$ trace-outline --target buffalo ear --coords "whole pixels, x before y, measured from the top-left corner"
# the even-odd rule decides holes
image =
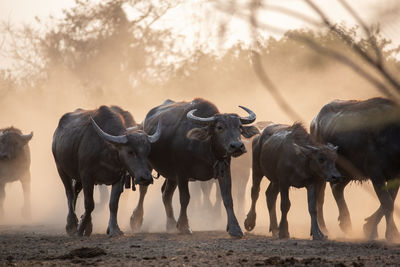
[[[308,148],[295,144],[294,143],[294,148],[296,155],[301,156],[299,155],[303,155],[307,156],[311,154],[312,152],[312,150]]]
[[[242,126],[241,130],[241,134],[246,138],[250,138],[255,135],[260,133],[258,128],[254,126]]]
[[[186,136],[187,138],[191,140],[206,141],[209,137],[208,133],[208,129],[207,127],[203,127],[201,128],[194,128],[189,131]]]

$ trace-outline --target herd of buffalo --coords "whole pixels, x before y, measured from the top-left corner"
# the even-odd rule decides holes
[[[266,123],[261,128],[251,124],[256,121],[256,114],[247,107],[238,106],[248,113],[245,118],[233,113],[220,113],[215,105],[203,99],[197,98],[190,102],[176,102],[168,100],[150,110],[141,124],[137,123],[131,114],[117,106],[102,106],[94,110],[78,109],[62,116],[53,136],[52,151],[58,172],[66,192],[68,208],[66,231],[69,235],[89,236],[92,231],[91,213],[94,209],[93,189],[96,184],[112,185],[109,203],[110,214],[107,235],[122,235],[117,220],[118,202],[124,188],[139,186],[140,199],[130,219],[132,229],[140,228],[143,221],[143,204],[148,187],[153,182],[152,169],[165,178],[162,188],[162,196],[167,218],[166,227],[168,231],[177,230],[181,233],[191,234],[187,212],[190,197],[188,181],[207,181],[214,178],[218,181],[219,192],[227,214],[227,230],[232,237],[242,237],[243,233],[234,211],[232,193],[231,159],[246,153],[246,146],[252,149],[252,170],[251,207],[244,222],[245,230],[254,230],[256,219],[256,203],[259,195],[261,179],[265,176],[270,181],[266,194],[270,223],[269,231],[280,238],[289,238],[287,215],[290,208],[289,191],[290,186],[307,189],[308,208],[311,219],[311,235],[314,240],[325,239],[327,231],[323,215],[323,205],[326,182],[329,182],[339,209],[339,224],[344,233],[351,230],[350,214],[344,198],[344,188],[350,181],[370,179],[380,202],[380,207],[367,219],[363,229],[367,239],[377,238],[377,226],[384,215],[386,220],[386,239],[392,242],[400,239],[393,217],[394,203],[399,187],[398,179],[400,174],[400,105],[390,100],[378,97],[363,101],[352,100],[348,101],[335,100],[325,105],[311,122],[309,134],[301,123],[290,125]],[[23,215],[30,215],[30,153],[28,144],[34,133],[24,135],[20,130],[10,127],[0,130],[0,215],[2,215],[6,183],[20,180],[24,194]],[[172,203],[173,193],[178,186],[181,206],[178,221],[174,217]],[[75,212],[77,197],[83,189],[85,212],[79,222]],[[275,205],[279,193],[281,198],[281,219],[278,225]],[[246,144],[240,137],[251,138],[252,146]],[[242,197],[236,205],[244,205]],[[247,181],[248,173],[242,179]],[[239,195],[244,196],[243,189]],[[232,177],[235,171],[232,167]]]

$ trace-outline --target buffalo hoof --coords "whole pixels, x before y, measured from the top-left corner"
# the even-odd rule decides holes
[[[372,222],[367,220],[367,221],[363,226],[363,230],[365,238],[369,240],[374,240],[378,238],[378,236],[377,225]]]
[[[275,229],[270,229],[271,234],[272,232],[272,237],[275,238],[277,238],[279,234],[279,229],[277,228],[273,228]]]
[[[285,232],[279,231],[279,239],[289,239],[290,237],[289,233],[287,232]]]
[[[349,234],[352,232],[352,225],[349,217],[340,218],[340,217],[338,218],[339,222],[339,226],[342,231],[346,234],[348,235]]]
[[[389,226],[386,230],[385,236],[387,241],[391,243],[396,243],[400,242],[400,235],[395,225],[391,226]]]
[[[166,227],[167,232],[171,233],[175,233],[177,230],[177,223],[175,219],[171,218],[167,218],[167,222]]]
[[[286,239],[290,238],[290,235],[288,229],[288,222],[286,221],[281,221],[280,225],[279,226],[279,238],[282,239]]]
[[[77,231],[78,236],[90,236],[92,232],[92,222],[90,221],[85,224],[84,224],[81,222],[78,226],[78,233]]]
[[[386,234],[388,233],[385,234],[386,240],[390,243],[399,243],[400,241],[400,237],[399,233],[395,234],[391,233],[392,234]]]
[[[323,234],[327,236],[329,235],[329,231],[327,230],[326,226],[320,226],[320,228]]]
[[[85,228],[84,235],[84,236],[88,236],[87,237],[91,235],[92,231],[92,224],[91,222],[87,224]]]
[[[139,212],[135,210],[130,218],[130,226],[132,231],[134,232],[138,232],[140,229],[142,225],[143,221],[143,211],[141,212]]]
[[[179,227],[179,226],[177,227],[180,234],[191,235],[192,233],[192,231],[189,226]]]
[[[109,235],[111,237],[121,236],[124,235],[123,231],[120,230],[118,226],[114,227],[111,228],[109,226],[107,229],[107,235]]]
[[[192,230],[190,228],[188,224],[188,221],[187,220],[183,220],[183,222],[182,222],[178,220],[177,224],[176,225],[177,228],[180,234],[192,234]]]
[[[315,240],[326,240],[328,237],[321,232],[320,230],[316,230],[315,233],[312,233],[312,239]]]
[[[234,225],[229,225],[227,226],[227,230],[231,237],[240,238],[244,237],[243,236],[243,233],[239,225],[237,224],[232,224]]]
[[[244,222],[244,226],[247,231],[252,231],[254,229],[256,220],[256,214],[254,213],[249,213],[246,218]]]
[[[68,216],[67,220],[66,231],[69,236],[72,236],[76,234],[77,232],[78,223],[78,219],[77,219],[76,215],[72,216]]]

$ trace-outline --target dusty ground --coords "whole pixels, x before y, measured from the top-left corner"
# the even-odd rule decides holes
[[[294,266],[398,266],[400,259],[400,245],[388,244],[376,241],[372,242],[360,242],[347,240],[342,242],[334,241],[314,241],[301,239],[279,240],[260,235],[247,234],[241,239],[231,239],[226,232],[209,231],[195,232],[190,236],[176,234],[158,233],[148,233],[132,234],[128,233],[124,236],[111,238],[101,234],[94,234],[88,238],[74,237],[69,237],[58,227],[49,227],[41,225],[31,226],[10,226],[2,225],[0,229],[0,265],[69,265],[73,264],[82,265],[140,265],[203,266],[207,265],[220,266],[225,265],[244,266]]]

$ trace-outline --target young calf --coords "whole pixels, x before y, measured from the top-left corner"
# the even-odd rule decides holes
[[[326,239],[326,236],[321,232],[320,225],[324,230],[325,226],[323,221],[322,208],[322,203],[317,203],[317,197],[326,181],[335,181],[341,177],[335,166],[336,152],[337,148],[330,145],[317,145],[311,140],[310,136],[300,123],[296,123],[291,126],[279,124],[272,124],[266,127],[261,134],[253,139],[253,183],[251,191],[252,203],[251,208],[245,221],[245,226],[246,230],[251,231],[255,225],[256,216],[255,207],[259,193],[261,180],[264,175],[271,181],[266,191],[267,204],[270,217],[270,231],[275,237],[279,232],[279,238],[289,238],[287,215],[290,207],[289,192],[289,187],[293,186],[297,188],[306,187],[307,191],[309,212],[311,217],[311,234],[314,240]],[[278,193],[281,193],[281,210],[282,214],[280,224],[278,229],[275,206]]]

